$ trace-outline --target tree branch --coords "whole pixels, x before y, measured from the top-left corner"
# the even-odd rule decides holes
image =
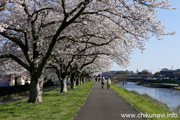
[[[29,71],[30,71],[30,67],[25,63],[17,57],[11,54],[7,54],[3,55],[0,55],[0,58],[11,58],[17,62],[19,64]]]
[[[86,66],[94,62],[98,56],[97,54],[92,60],[84,64],[79,68],[82,69]]]
[[[24,45],[22,41],[18,40],[20,39],[16,37],[12,34],[8,34],[7,32],[0,32],[0,36],[1,34],[2,36],[7,38],[18,45],[22,50],[22,51],[26,51],[27,50],[25,45]]]
[[[0,11],[4,10],[7,6],[9,2],[9,0],[1,0],[0,3]]]

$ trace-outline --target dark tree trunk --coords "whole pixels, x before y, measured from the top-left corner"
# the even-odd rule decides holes
[[[72,79],[71,82],[71,88],[73,88],[74,81]]]
[[[63,80],[60,80],[60,88],[61,86],[60,93],[64,92],[63,91],[64,85],[63,83]]]
[[[18,77],[13,78],[15,79],[15,86],[19,85],[17,83],[17,81]]]
[[[71,88],[74,89],[76,88],[76,82],[74,74],[72,74],[70,79],[71,81]]]
[[[37,75],[33,75],[32,77],[31,75],[31,82],[30,89],[30,93],[28,102],[31,103],[37,103],[42,102],[42,98],[43,88],[43,81],[44,77],[42,74],[39,78],[37,77],[35,76]]]
[[[82,76],[81,79],[82,79],[82,83],[86,82],[84,80],[84,76]]]
[[[80,85],[80,80],[78,79],[76,79],[76,85]]]

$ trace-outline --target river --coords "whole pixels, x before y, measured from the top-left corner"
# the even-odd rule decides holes
[[[179,104],[180,106],[180,91],[175,90],[171,89],[163,88],[153,88],[145,87],[137,85],[136,84],[135,82],[126,82],[128,83],[123,86],[122,82],[121,82],[118,84],[117,85],[125,88],[130,91],[135,91],[139,93],[140,94],[146,94],[159,101],[163,103],[167,104],[170,109],[170,110],[174,110]]]

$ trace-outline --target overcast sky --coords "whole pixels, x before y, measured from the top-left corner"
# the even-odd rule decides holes
[[[136,72],[137,68],[140,71],[146,69],[154,73],[162,69],[163,68],[174,69],[180,69],[180,1],[178,0],[170,0],[173,5],[179,9],[175,10],[162,10],[157,14],[157,18],[158,20],[162,20],[164,25],[167,27],[166,32],[171,32],[176,31],[176,35],[172,36],[167,36],[163,37],[163,40],[158,40],[154,38],[149,39],[146,43],[145,49],[146,47],[146,49],[143,54],[142,54],[140,50],[134,50],[134,52],[131,56],[130,65],[126,68],[122,68],[120,67],[116,64],[115,63],[111,69],[112,70],[127,70]]]

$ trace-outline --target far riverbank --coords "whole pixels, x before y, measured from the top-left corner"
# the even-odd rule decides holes
[[[172,88],[170,89],[180,90],[180,81],[176,80],[172,80],[167,79],[163,80],[143,80],[135,83],[138,85],[146,87],[157,88]]]

